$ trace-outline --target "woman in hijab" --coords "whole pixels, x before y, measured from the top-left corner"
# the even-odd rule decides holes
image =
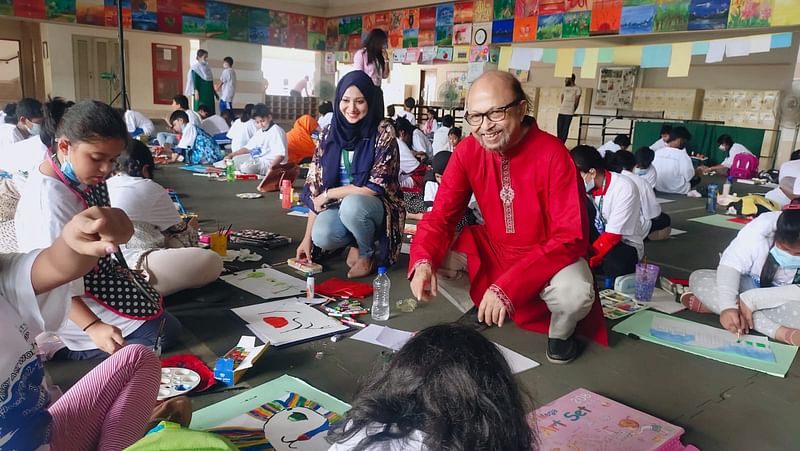
[[[341,79],[337,88],[332,122],[315,153],[309,171],[302,198],[310,210],[305,235],[297,250],[297,259],[311,261],[313,244],[326,252],[354,244],[348,253],[349,279],[370,275],[376,266],[390,266],[395,262],[400,251],[402,226],[405,220],[405,213],[398,179],[400,159],[394,130],[390,122],[382,120],[383,112],[378,109],[380,92],[364,72],[354,70]]]
[[[309,159],[313,156],[316,146],[314,141],[311,136],[318,127],[318,123],[316,119],[311,116],[306,114],[299,117],[295,122],[293,127],[287,134],[288,156],[288,162],[296,164],[300,164],[302,160]]]

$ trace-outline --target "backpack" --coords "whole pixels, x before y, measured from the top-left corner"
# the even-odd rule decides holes
[[[752,179],[758,174],[758,157],[752,154],[743,152],[735,156],[731,167],[728,173],[729,176],[739,179]]]

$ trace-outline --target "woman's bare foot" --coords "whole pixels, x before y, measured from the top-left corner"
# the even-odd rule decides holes
[[[680,302],[689,310],[693,312],[702,313],[711,313],[712,311],[703,305],[701,301],[697,297],[694,293],[687,291],[680,296]]]
[[[776,335],[776,339],[785,343],[796,346],[800,346],[800,330],[782,326],[777,329]]]
[[[364,277],[369,275],[373,272],[374,266],[373,259],[370,257],[359,257],[356,262],[347,273],[347,277],[351,279]]]
[[[162,421],[170,421],[179,424],[184,427],[188,427],[191,422],[192,412],[192,407],[191,402],[187,396],[179,396],[162,402],[154,407],[150,418],[148,422],[147,431],[156,426]]]
[[[359,252],[357,247],[351,247],[348,252],[346,260],[346,262],[349,268],[352,268],[356,263],[359,258]]]

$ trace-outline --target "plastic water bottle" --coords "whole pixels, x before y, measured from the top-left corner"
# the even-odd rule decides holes
[[[390,287],[391,283],[389,278],[386,274],[386,268],[382,266],[378,268],[378,276],[374,279],[373,286],[374,290],[373,297],[373,301],[371,311],[371,316],[373,320],[380,321],[384,321],[388,319],[390,315],[390,303],[389,305]]]
[[[228,159],[227,161],[226,159],[226,178],[228,182],[234,182],[235,180],[235,174],[234,163],[232,159]]]
[[[723,186],[722,196],[728,197],[730,194],[733,178],[733,177],[728,176]]]
[[[708,185],[708,195],[706,207],[706,211],[712,213],[716,213],[718,188],[720,187],[716,183],[712,183]]]
[[[307,276],[307,285],[306,296],[309,301],[314,299],[315,294],[315,278],[313,273],[308,271]]]

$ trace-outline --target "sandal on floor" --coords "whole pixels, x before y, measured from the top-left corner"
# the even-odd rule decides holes
[[[681,295],[680,300],[681,304],[685,307],[690,311],[698,313],[710,313],[711,311],[705,307],[695,294],[689,291],[686,291]]]

